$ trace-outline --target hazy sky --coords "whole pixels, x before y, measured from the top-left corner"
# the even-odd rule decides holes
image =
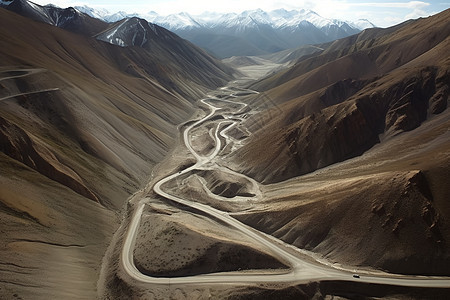
[[[178,0],[139,0],[135,1],[115,0],[101,0],[97,1],[91,0],[32,0],[39,4],[45,4],[52,3],[63,8],[71,6],[86,5],[95,8],[104,8],[111,12],[124,11],[131,13],[136,12],[145,13],[143,12],[155,11],[160,14],[163,15],[184,11],[194,15],[207,11],[222,12],[241,12],[245,10],[260,8],[264,10],[271,10],[279,8],[292,9],[299,9],[304,8],[313,10],[323,17],[354,21],[354,20],[362,18],[369,20],[378,26],[383,27],[394,25],[411,18],[426,17],[444,10],[450,7],[450,0],[432,1],[382,1],[328,0],[321,1],[303,0],[283,0],[279,1],[261,0],[252,1],[234,0],[219,1],[207,0],[190,0],[186,1]]]

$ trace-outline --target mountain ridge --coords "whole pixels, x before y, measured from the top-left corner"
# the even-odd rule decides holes
[[[346,106],[345,99],[357,99],[358,92],[362,93],[365,86],[368,91],[372,82],[382,82],[387,85],[383,78],[390,78],[392,84],[398,80],[391,73],[399,73],[398,78],[404,78],[410,73],[414,74],[411,70],[416,63],[423,68],[416,76],[425,80],[432,80],[436,84],[446,78],[445,72],[437,72],[434,68],[442,64],[445,71],[446,63],[445,57],[437,57],[427,60],[418,60],[425,55],[429,58],[431,53],[445,47],[450,30],[450,25],[442,20],[442,16],[448,15],[450,11],[446,10],[431,19],[439,30],[433,29],[426,19],[420,19],[413,22],[407,22],[388,29],[370,29],[371,33],[365,32],[333,42],[325,51],[316,53],[298,62],[294,66],[251,84],[250,88],[263,92],[265,97],[269,99],[276,99],[276,104],[273,110],[279,109],[289,116],[281,124],[295,127],[294,122],[314,122],[314,118],[307,120],[310,114],[315,116],[330,107],[338,104]],[[316,163],[308,166],[304,159],[299,160],[306,173],[324,166],[324,159],[317,158]],[[427,100],[431,98],[434,89],[424,91],[422,96]],[[284,118],[277,115],[271,122],[275,125]],[[420,124],[425,118],[422,111],[420,120],[413,120],[413,124]],[[380,131],[384,126],[377,125],[370,130]],[[375,138],[370,144],[377,139],[377,135],[383,132],[377,132],[370,135]],[[236,152],[245,160],[244,155],[238,151],[244,151],[246,146]],[[365,111],[365,118],[371,119],[370,112]],[[394,123],[386,121],[387,130]],[[401,98],[406,101],[407,97],[403,98],[397,93],[394,98]],[[301,104],[294,110],[296,101]],[[305,152],[293,150],[296,154]],[[399,87],[403,87],[403,83],[399,83]],[[408,75],[412,77],[408,80],[413,80],[413,75]],[[284,176],[290,176],[288,171]],[[260,162],[261,167],[266,163]],[[269,158],[266,162],[273,162]],[[387,97],[382,99],[387,102]],[[414,106],[419,103],[413,102]]]
[[[167,24],[168,29],[179,29],[187,27],[216,26],[222,23],[230,23],[235,22],[240,19],[248,22],[252,21],[270,24],[276,28],[294,26],[299,25],[302,21],[306,21],[319,28],[331,25],[341,25],[345,23],[356,29],[362,30],[368,28],[377,27],[367,19],[359,19],[355,21],[347,21],[336,19],[330,19],[322,17],[314,11],[305,9],[295,10],[277,9],[270,11],[265,11],[261,9],[247,10],[240,13],[228,13],[206,12],[199,14],[192,14],[183,12],[165,15],[161,15],[153,11],[146,13],[127,13],[122,11],[114,13],[104,10],[95,9],[85,5],[86,6],[75,6],[74,8],[91,16],[102,19],[108,22],[116,22],[128,17],[139,17],[157,24]]]
[[[314,252],[334,262],[350,264],[362,268],[375,268],[401,274],[422,274],[449,276],[450,248],[450,207],[449,203],[450,137],[450,59],[450,8],[433,16],[405,22],[388,29],[369,29],[359,34],[333,42],[320,51],[305,57],[289,68],[268,76],[248,86],[261,94],[249,96],[246,100],[256,113],[243,122],[242,126],[252,132],[243,145],[224,159],[224,166],[245,174],[264,184],[266,193],[263,204],[237,217],[248,224],[298,247]]]
[[[88,7],[75,7],[92,16],[100,17],[107,22],[116,22],[124,18],[139,17],[168,29],[205,49],[220,58],[235,56],[268,54],[308,44],[314,44],[327,42],[357,33],[363,29],[376,27],[367,20],[360,20],[356,23],[324,18],[310,10],[290,10],[280,9],[267,12],[260,9],[245,11],[241,13],[205,13],[198,15],[191,15],[185,12],[163,16],[153,12],[141,14],[129,14],[121,12],[112,15],[105,12],[99,13]],[[223,47],[227,44],[235,45]]]
[[[97,10],[87,6],[76,6],[72,8],[68,8],[63,11],[80,20],[76,26],[73,20],[68,21],[73,31],[80,27],[80,23],[104,21],[111,24],[136,17],[165,28],[200,47],[219,58],[225,58],[233,56],[260,55],[269,54],[309,44],[316,44],[323,43],[355,34],[366,28],[371,28],[376,26],[367,20],[360,20],[352,22],[323,18],[313,11],[309,10],[291,10],[279,9],[267,12],[260,9],[245,11],[241,13],[205,13],[198,15],[191,15],[185,12],[162,16],[153,11],[148,13],[131,13],[119,12],[111,14],[105,9]],[[2,2],[9,9],[22,14],[34,14],[35,19],[57,26],[58,18],[51,17],[55,11],[64,10],[53,5],[40,6],[25,0],[14,0],[8,5]],[[97,29],[88,33],[93,36],[101,30]],[[105,26],[99,22],[98,27]],[[93,19],[85,20],[88,16]],[[56,14],[61,16],[61,11]],[[84,26],[88,28],[93,26]]]

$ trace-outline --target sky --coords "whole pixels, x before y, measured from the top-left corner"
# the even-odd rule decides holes
[[[166,15],[181,12],[187,12],[193,15],[200,14],[206,11],[215,12],[240,12],[260,8],[266,11],[282,8],[289,10],[294,9],[309,9],[326,18],[353,21],[360,19],[367,19],[379,27],[388,27],[402,22],[406,20],[429,16],[450,8],[450,0],[424,1],[406,1],[392,0],[383,1],[327,0],[320,1],[308,0],[246,0],[227,0],[223,1],[201,0],[136,0],[132,1],[116,0],[32,0],[33,2],[44,5],[50,3],[63,8],[71,6],[79,6],[86,5],[97,9],[103,8],[112,13],[120,11],[145,13],[154,11],[161,15]]]

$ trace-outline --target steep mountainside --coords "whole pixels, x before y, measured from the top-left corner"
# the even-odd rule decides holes
[[[166,86],[170,86],[183,94],[191,88],[185,86],[183,91],[176,85],[172,83],[173,78],[167,78],[172,74],[181,74],[185,78],[190,78],[194,86],[214,86],[223,84],[223,78],[231,79],[230,75],[235,72],[211,57],[202,50],[169,31],[159,26],[135,17],[127,18],[115,23],[110,24],[92,17],[73,8],[62,9],[51,5],[41,6],[26,0],[12,0],[5,8],[36,21],[42,22],[88,36],[95,36],[100,40],[123,47],[136,46],[146,49],[164,68],[157,68],[150,62],[128,65],[127,72],[135,75],[143,72],[149,72]],[[123,65],[128,63],[124,60]]]
[[[82,34],[69,32],[46,22],[37,22],[0,8],[0,205],[1,255],[0,298],[61,299],[73,298],[92,299],[96,297],[96,286],[102,257],[112,235],[119,224],[118,213],[128,197],[147,182],[153,166],[163,158],[174,143],[178,124],[187,119],[194,111],[193,103],[208,90],[222,85],[231,79],[231,70],[189,43],[162,29],[157,29],[154,36],[148,37],[152,45],[121,47]]]
[[[97,39],[116,45],[123,47],[132,46],[137,46],[146,50],[154,56],[160,58],[161,64],[164,64],[166,69],[172,68],[171,74],[179,74],[186,80],[193,81],[188,85],[201,86],[208,86],[212,87],[224,84],[223,78],[231,79],[231,75],[234,71],[217,60],[208,55],[202,50],[171,32],[155,24],[149,23],[145,20],[134,17],[134,18],[125,19],[111,25],[104,31],[96,35]],[[159,77],[164,77],[167,70],[157,70]],[[152,70],[154,74],[156,70]]]
[[[288,170],[268,174],[254,170],[256,176],[260,179],[270,182],[282,180],[312,171],[338,161],[359,155],[379,141],[378,134],[389,136],[403,130],[411,130],[419,126],[430,114],[442,112],[446,105],[446,98],[448,90],[448,57],[440,54],[445,52],[448,45],[450,25],[443,17],[450,12],[446,11],[433,18],[420,20],[391,29],[373,29],[367,30],[358,35],[334,42],[326,50],[301,61],[291,68],[254,84],[252,88],[265,92],[255,101],[274,107],[249,120],[249,125],[261,126],[261,119],[266,123],[259,130],[248,146],[241,149],[236,155],[243,162],[258,160],[254,165],[260,170],[266,169],[268,162],[279,163],[266,157],[259,160],[253,156],[251,148],[260,139],[277,137],[287,141],[278,146],[290,145],[294,154],[288,156],[299,163],[289,164]],[[314,134],[315,138],[308,143],[304,141],[313,132],[300,129],[309,124],[323,124],[323,135]],[[344,147],[337,152],[331,139],[338,138],[336,147]],[[350,140],[343,144],[338,134]],[[296,147],[311,147],[311,151],[305,151]],[[265,134],[258,134],[264,131],[272,132],[272,137]],[[276,155],[273,151],[268,151],[266,155]],[[352,122],[359,120],[359,127]],[[307,153],[316,155],[313,159]],[[327,130],[334,127],[336,131]],[[306,135],[301,139],[298,135]]]
[[[431,274],[449,274],[450,252],[450,207],[449,203],[450,135],[450,116],[448,108],[450,88],[450,9],[435,16],[405,23],[389,29],[368,29],[355,36],[336,41],[315,54],[303,58],[290,69],[264,79],[251,86],[262,93],[247,100],[261,112],[248,118],[245,125],[253,132],[244,145],[228,158],[228,166],[265,183],[278,183],[267,186],[267,210],[243,213],[242,219],[301,248],[306,248],[339,262],[381,268],[400,273]]]

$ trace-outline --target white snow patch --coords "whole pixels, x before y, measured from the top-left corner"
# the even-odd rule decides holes
[[[147,41],[147,31],[141,23],[142,22],[138,22],[138,23],[142,29],[143,33],[144,31],[144,36],[142,40],[142,42],[140,46],[142,47]],[[134,45],[134,40],[133,43]],[[136,37],[136,34],[135,35]]]
[[[114,39],[114,43],[112,39],[110,41],[111,44],[120,45],[118,46],[125,47],[125,43],[121,38],[117,37]]]
[[[125,24],[127,20],[123,20],[125,21],[123,22],[118,26],[117,26],[115,30],[114,30],[109,34],[105,37],[109,40],[111,40],[111,37],[113,37],[121,27]]]

